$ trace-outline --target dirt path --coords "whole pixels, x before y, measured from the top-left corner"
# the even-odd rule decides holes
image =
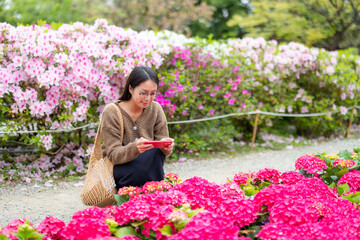
[[[181,163],[173,163],[165,165],[165,173],[174,172],[184,179],[190,178],[194,176],[198,176],[217,183],[224,183],[227,178],[231,178],[240,171],[244,172],[255,171],[265,168],[274,168],[281,171],[294,170],[294,163],[298,157],[307,154],[325,152],[331,154],[335,154],[344,149],[350,150],[360,147],[360,139],[346,139],[342,140],[336,140],[312,146],[297,147],[293,149],[288,149],[277,151],[266,151],[255,153],[250,153],[231,158],[212,159],[206,160],[188,161]],[[25,218],[35,225],[44,220],[46,216],[51,216],[56,217],[68,223],[75,212],[88,207],[81,203],[80,194],[82,187],[80,183],[68,182],[49,187],[26,184],[17,184],[10,186],[0,188],[0,227],[6,226],[12,219]]]

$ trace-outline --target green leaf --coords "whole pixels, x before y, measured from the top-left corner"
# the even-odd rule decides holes
[[[114,197],[116,202],[118,206],[120,206],[124,203],[128,201],[129,201],[129,199],[130,197],[126,195],[122,195],[114,194]]]
[[[119,226],[119,224],[113,220],[109,219],[105,219],[106,222],[109,227],[110,232],[113,236],[115,234]]]
[[[142,225],[146,222],[147,222],[146,218],[145,220],[139,222],[135,222],[131,223],[131,226],[136,227],[138,227]]]
[[[359,203],[360,201],[360,192],[357,192],[353,194],[349,194],[345,196],[343,196],[340,198],[346,199],[354,203]]]
[[[164,235],[167,236],[171,236],[172,234],[172,229],[170,225],[163,225],[165,226],[161,229],[158,230]]]
[[[191,219],[190,217],[189,219],[181,220],[177,222],[174,222],[174,225],[177,230],[178,231],[179,231],[185,227],[189,222]]]
[[[320,157],[323,161],[324,160],[327,166],[329,167],[333,166],[331,164],[331,160],[324,156],[326,155],[323,153],[322,154],[318,154],[314,156]]]
[[[352,150],[356,153],[360,153],[360,148],[355,148]]]
[[[0,234],[0,240],[11,240],[5,236],[6,235]]]
[[[38,232],[32,226],[31,227],[27,221],[25,224],[19,225],[18,230],[18,232],[13,235],[17,236],[18,240],[42,240],[42,237],[45,235]]]
[[[135,227],[129,226],[125,226],[127,227],[122,227],[118,229],[114,235],[114,236],[118,238],[122,238],[126,236],[131,236],[129,235],[137,236],[137,234],[134,228]]]
[[[343,150],[339,152],[338,156],[344,159],[350,159],[352,157],[352,153],[350,151],[346,150]]]
[[[338,185],[337,187],[337,191],[339,195],[341,195],[351,190],[350,189],[350,188],[348,184],[346,183],[344,184]]]
[[[329,188],[332,188],[330,189],[335,188],[336,188],[336,186],[335,182],[331,182],[333,183],[329,184]]]

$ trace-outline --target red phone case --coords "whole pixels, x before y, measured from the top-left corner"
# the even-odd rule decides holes
[[[170,141],[148,141],[144,143],[147,144],[152,144],[154,148],[161,148],[171,145],[172,142]]]

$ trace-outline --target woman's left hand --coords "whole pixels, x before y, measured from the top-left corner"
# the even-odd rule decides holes
[[[172,141],[172,143],[166,147],[162,148],[167,151],[172,151],[172,149],[174,145],[174,139],[172,138],[163,138],[159,140],[164,141]]]

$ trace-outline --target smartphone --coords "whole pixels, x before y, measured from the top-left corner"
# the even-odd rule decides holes
[[[172,141],[148,141],[144,143],[147,144],[152,144],[154,148],[163,148],[168,146],[172,144]]]

